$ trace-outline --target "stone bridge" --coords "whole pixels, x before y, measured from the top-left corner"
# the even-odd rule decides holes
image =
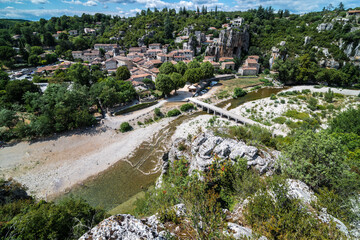
[[[208,113],[213,113],[214,115],[218,115],[227,119],[235,121],[236,123],[240,123],[246,125],[257,125],[267,129],[273,133],[273,136],[286,136],[286,133],[283,132],[279,130],[275,130],[268,126],[264,125],[260,123],[244,117],[235,114],[223,109],[207,103],[201,101],[194,98],[189,98],[189,101],[193,103],[197,106],[202,108],[202,109]]]

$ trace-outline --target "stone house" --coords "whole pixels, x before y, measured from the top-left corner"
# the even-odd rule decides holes
[[[239,73],[244,76],[252,75],[256,75],[259,73],[260,65],[258,62],[259,58],[259,56],[248,56],[248,57],[245,61],[245,62],[241,68],[239,69]]]
[[[105,63],[105,69],[108,70],[113,69],[117,69],[117,60],[113,58],[106,60]]]
[[[120,47],[119,46],[118,44],[95,44],[94,47],[95,50],[100,50],[101,48],[105,50],[105,52],[111,51],[113,52]]]
[[[149,44],[149,49],[156,49],[161,50],[162,45],[160,44],[162,43],[152,43],[154,44]]]
[[[68,32],[70,36],[77,36],[78,35],[78,31],[76,30],[71,30]]]
[[[221,65],[221,69],[228,69],[235,70],[235,63],[233,62],[222,62]]]

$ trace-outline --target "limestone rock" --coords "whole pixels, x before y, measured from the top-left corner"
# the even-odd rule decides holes
[[[266,173],[271,175],[274,164],[280,153],[276,151],[269,153],[265,151],[257,149],[256,147],[247,145],[243,142],[232,139],[226,139],[216,136],[210,131],[204,132],[196,136],[195,140],[191,143],[182,138],[176,139],[173,144],[169,152],[169,161],[172,162],[183,157],[189,160],[189,173],[193,172],[194,170],[207,171],[207,168],[211,165],[216,155],[222,159],[228,159],[235,161],[239,158],[243,158],[247,160],[248,167],[253,166],[262,174]],[[180,152],[179,146],[180,142],[187,149]]]
[[[108,218],[99,223],[98,225],[83,235],[79,240],[105,239],[120,239],[124,240],[143,239],[165,239],[158,233],[156,225],[158,223],[155,216],[144,220],[140,220],[131,215],[127,214],[118,214],[120,215],[115,215]]]
[[[329,214],[328,214],[325,212],[321,212],[318,216],[318,217],[322,222],[326,223],[330,223],[330,221],[336,222],[335,223],[337,228],[347,236],[349,236],[349,233],[347,228],[344,223],[343,223],[338,219]]]
[[[241,31],[232,29],[221,30],[219,37],[219,41],[208,46],[205,52],[205,56],[215,56],[217,60],[221,57],[240,57],[242,51],[248,52],[250,41],[250,36],[246,25]]]
[[[331,23],[322,23],[318,25],[317,29],[319,32],[324,31],[328,31],[333,29],[333,24]]]
[[[310,204],[311,202],[316,200],[316,197],[313,192],[306,184],[299,180],[291,179],[287,179],[286,181],[288,185],[289,188],[288,195],[290,197],[301,200],[303,203]]]
[[[304,40],[304,45],[305,45],[309,44],[312,39],[310,38],[312,37],[306,36]]]
[[[252,238],[252,230],[248,228],[240,226],[240,225],[233,223],[228,223],[227,226],[227,232],[224,232],[224,234],[231,235],[236,239]]]

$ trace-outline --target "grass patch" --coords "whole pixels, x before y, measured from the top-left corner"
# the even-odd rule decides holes
[[[115,113],[115,115],[119,115],[135,111],[143,109],[154,105],[158,103],[157,101],[154,102],[144,103],[131,106],[131,107],[124,109]]]
[[[274,123],[283,124],[286,122],[286,117],[279,116],[281,117],[278,117],[274,119],[273,120]]]
[[[284,116],[292,118],[301,120],[305,120],[305,119],[309,118],[309,114],[308,113],[300,112],[294,109],[290,109],[292,110],[289,110],[283,114]]]

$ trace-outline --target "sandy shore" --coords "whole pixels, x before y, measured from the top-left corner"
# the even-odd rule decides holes
[[[1,176],[7,178],[12,177],[21,183],[28,187],[29,193],[44,199],[62,193],[73,186],[105,170],[118,161],[124,159],[128,156],[143,142],[150,139],[156,133],[166,126],[171,119],[164,119],[161,121],[150,125],[146,127],[139,128],[127,133],[117,133],[113,130],[108,128],[99,128],[90,130],[85,133],[70,134],[66,134],[58,138],[40,141],[34,143],[24,142],[0,150],[0,172]]]

